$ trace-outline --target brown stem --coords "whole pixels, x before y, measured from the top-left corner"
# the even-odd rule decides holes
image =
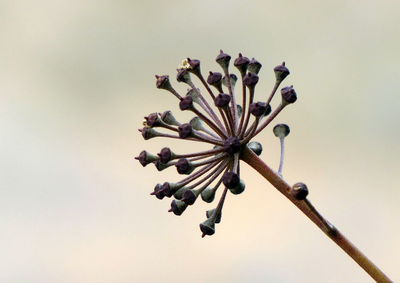
[[[191,81],[187,83],[191,86],[193,90],[195,90],[197,93],[200,100],[204,107],[203,108],[210,116],[218,126],[218,127],[223,128],[221,122],[218,117],[213,110],[207,101],[203,96],[199,90],[200,89],[196,88],[194,84]]]
[[[228,90],[231,97],[231,112],[233,117],[232,118],[232,122],[234,127],[232,130],[232,131],[235,136],[236,132],[237,119],[238,115],[236,102],[235,95],[235,94],[232,88],[230,74],[227,68],[225,70],[224,68],[224,73],[227,79],[228,86]]]
[[[278,88],[281,82],[282,81],[276,81],[274,85],[273,90],[272,90],[270,95],[266,102],[267,105],[270,104],[271,101],[276,92],[276,91]]]
[[[296,206],[312,221],[331,239],[341,248],[371,276],[375,280],[378,282],[393,282],[371,261],[354,245],[336,228],[323,217],[308,200],[297,200],[290,194],[291,186],[285,181],[254,153],[249,148],[245,147],[241,154],[241,159],[251,166],[257,171]]]
[[[247,100],[246,93],[246,87],[243,83],[243,76],[242,79],[242,107],[243,107],[242,111],[242,115],[240,121],[238,132],[239,133],[241,133],[242,127],[243,127],[244,119],[246,113],[246,109],[247,105],[246,104]]]
[[[214,102],[215,100],[215,96],[211,89],[205,80],[201,73],[200,73],[196,75],[198,76],[198,77],[212,98]],[[218,108],[221,117],[222,117],[224,125],[225,125],[225,133],[228,133],[229,129],[229,126],[226,118],[224,114],[220,108]],[[222,125],[221,126],[222,128]]]
[[[198,110],[194,107],[191,110],[202,120],[211,128],[222,138],[227,138],[227,137],[221,130],[218,126],[214,124],[214,123]]]
[[[250,111],[248,111],[246,115],[245,121],[242,128],[241,129],[240,136],[243,137],[245,135],[249,121],[250,117]],[[249,89],[249,107],[252,103],[254,98],[255,88],[253,87]],[[243,112],[242,115],[244,115]]]

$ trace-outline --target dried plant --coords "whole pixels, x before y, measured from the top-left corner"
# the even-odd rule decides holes
[[[282,102],[272,111],[270,103],[282,82],[290,73],[284,63],[275,67],[274,71],[276,80],[271,92],[265,101],[255,102],[255,88],[259,79],[258,74],[262,66],[255,58],[250,60],[241,54],[233,62],[240,74],[242,104],[238,104],[235,90],[238,77],[229,70],[231,56],[221,51],[216,60],[223,72],[209,72],[208,79],[204,78],[200,69],[200,61],[188,58],[183,62],[182,67],[177,70],[177,81],[187,84],[190,88],[184,97],[174,89],[167,75],[156,76],[156,86],[173,94],[179,101],[179,108],[183,111],[192,111],[196,116],[187,123],[180,123],[170,111],[159,113],[153,113],[145,117],[144,126],[140,131],[145,140],[157,137],[188,140],[209,144],[212,148],[205,151],[183,154],[174,152],[165,146],[156,156],[144,150],[136,157],[143,166],[153,163],[159,171],[175,166],[179,174],[188,175],[180,181],[157,184],[151,194],[159,199],[174,197],[169,211],[179,216],[200,197],[204,201],[210,203],[214,200],[218,188],[223,187],[223,191],[216,207],[206,212],[206,220],[199,225],[203,236],[215,234],[215,225],[221,221],[222,210],[227,192],[240,195],[245,189],[245,185],[240,175],[240,161],[244,161],[258,172],[295,205],[330,238],[360,265],[372,277],[379,282],[393,282],[376,266],[337,229],[318,212],[308,199],[308,187],[300,182],[291,186],[283,179],[284,141],[290,130],[286,124],[278,124],[273,129],[273,133],[280,139],[281,149],[279,168],[277,173],[258,157],[262,151],[262,144],[252,140],[271,123],[282,110],[297,101],[297,95],[292,85],[284,87],[280,90]],[[202,91],[194,85],[191,74],[197,77],[215,105],[211,105],[203,95]],[[211,88],[215,88],[216,94]]]

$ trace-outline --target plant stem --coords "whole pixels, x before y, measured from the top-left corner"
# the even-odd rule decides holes
[[[241,154],[241,159],[251,166],[257,171],[266,179],[278,190],[284,195],[308,217],[312,221],[330,238],[341,248],[371,276],[375,280],[378,282],[393,282],[371,261],[354,245],[336,228],[325,219],[315,208],[310,202],[309,200],[296,200],[290,193],[292,187],[266,164],[254,153],[247,147],[244,148]]]

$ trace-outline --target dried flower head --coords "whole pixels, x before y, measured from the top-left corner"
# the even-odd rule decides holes
[[[145,117],[144,127],[140,131],[145,140],[157,137],[179,139],[200,142],[209,144],[212,148],[208,150],[198,152],[184,153],[173,152],[169,147],[164,147],[157,155],[142,151],[137,158],[144,167],[152,162],[159,171],[171,167],[176,167],[178,174],[188,175],[177,182],[165,182],[161,184],[157,184],[151,194],[159,199],[174,197],[169,211],[179,216],[200,197],[204,201],[209,203],[213,201],[219,188],[224,187],[221,196],[215,208],[208,210],[206,214],[206,220],[199,225],[203,236],[215,234],[215,225],[221,221],[222,210],[227,193],[240,194],[246,189],[240,174],[240,159],[242,151],[246,146],[258,155],[262,153],[262,144],[251,140],[256,136],[288,105],[296,101],[297,95],[292,85],[281,89],[281,103],[272,111],[270,103],[282,81],[289,75],[289,71],[284,62],[273,69],[276,80],[272,91],[269,96],[261,95],[261,101],[255,101],[255,89],[259,79],[258,74],[262,65],[255,59],[249,59],[241,54],[234,60],[234,66],[238,69],[241,83],[241,103],[238,103],[235,88],[238,77],[229,70],[231,56],[221,51],[216,60],[223,72],[209,72],[207,79],[202,76],[200,60],[188,58],[183,61],[182,65],[177,71],[177,81],[188,85],[189,89],[185,95],[178,93],[171,84],[168,75],[156,76],[156,88],[167,90],[178,99],[179,107],[182,111],[191,111],[197,116],[187,123],[180,123],[169,110],[162,113],[152,113]],[[287,126],[279,125],[274,131],[277,136],[282,136],[279,131],[290,131]],[[200,80],[203,90],[194,85],[192,76]],[[301,192],[299,197],[306,197],[305,193]]]

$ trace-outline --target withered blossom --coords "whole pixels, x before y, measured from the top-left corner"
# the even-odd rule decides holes
[[[157,137],[189,140],[206,143],[212,146],[209,150],[184,154],[173,152],[169,147],[165,147],[156,155],[143,151],[136,157],[143,166],[153,163],[158,171],[175,166],[177,173],[188,176],[177,182],[166,182],[162,184],[156,184],[151,194],[160,199],[173,197],[169,211],[177,215],[181,215],[187,207],[194,204],[199,197],[206,202],[212,202],[218,189],[222,186],[222,193],[216,207],[206,212],[207,219],[199,225],[203,236],[215,234],[215,224],[220,222],[225,199],[228,191],[234,194],[241,194],[246,188],[240,174],[240,159],[242,151],[246,146],[259,156],[262,151],[262,144],[251,140],[273,121],[276,116],[288,105],[296,101],[297,95],[292,85],[281,89],[281,103],[272,111],[270,103],[281,83],[290,73],[284,62],[273,69],[276,80],[270,95],[259,94],[261,101],[255,101],[255,89],[259,79],[258,73],[263,65],[253,58],[251,60],[241,54],[234,60],[234,66],[239,71],[240,79],[230,70],[231,56],[221,50],[216,60],[223,72],[210,71],[207,78],[202,76],[200,60],[187,58],[177,70],[176,78],[178,82],[186,84],[189,88],[185,95],[181,94],[172,86],[168,75],[156,75],[156,86],[173,94],[178,100],[180,110],[193,112],[195,116],[190,122],[181,122],[168,110],[162,113],[152,113],[145,117],[144,126],[140,131],[145,140]],[[241,81],[241,103],[235,92],[237,79]],[[201,83],[202,89],[195,85],[193,77]],[[281,167],[283,161],[282,154]]]

